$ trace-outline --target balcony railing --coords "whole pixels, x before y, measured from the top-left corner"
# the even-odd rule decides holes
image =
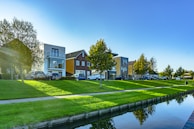
[[[54,57],[65,58],[65,54],[57,53],[55,53],[47,52],[46,56],[49,57]]]

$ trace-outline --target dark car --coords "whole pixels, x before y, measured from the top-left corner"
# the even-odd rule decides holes
[[[59,74],[57,73],[52,73],[52,77],[51,78],[52,80],[56,80],[60,78]]]
[[[85,74],[75,74],[71,76],[74,77],[78,80],[85,80],[87,78],[83,75]]]
[[[117,80],[123,80],[126,79],[122,76],[118,76],[114,79]]]

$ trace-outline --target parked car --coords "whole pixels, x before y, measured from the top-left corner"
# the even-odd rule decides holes
[[[161,80],[168,80],[168,77],[164,76],[160,77]]]
[[[85,74],[75,74],[71,76],[74,77],[78,80],[85,80],[87,78],[83,75]]]
[[[33,71],[29,72],[26,76],[26,79],[46,79],[46,76],[44,72],[42,71]]]
[[[116,76],[115,80],[123,80],[126,79],[122,76]]]
[[[57,80],[61,78],[60,77],[58,73],[52,73],[51,79],[53,80]]]
[[[94,74],[90,76],[89,75],[87,79],[90,80],[100,80],[100,78],[103,80],[105,79],[105,76],[103,75],[101,75],[101,78],[100,75],[101,74]]]

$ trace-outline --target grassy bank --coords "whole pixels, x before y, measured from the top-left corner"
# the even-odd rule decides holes
[[[165,96],[169,94],[173,94],[189,90],[194,89],[194,87],[192,86],[180,86],[178,87],[168,88],[151,90],[147,91],[145,90],[130,92],[105,95],[86,96],[80,97],[73,97],[69,98],[52,100],[44,101],[33,102],[23,103],[14,104],[0,105],[0,111],[1,109],[0,116],[0,128],[10,128],[16,126],[29,124],[36,123],[41,121],[50,120],[62,117],[88,112],[100,109],[107,108],[123,104],[136,102],[142,100],[153,98],[160,96]]]
[[[62,80],[52,81],[42,81],[26,80],[24,84],[23,85],[21,81],[18,81],[0,80],[0,100],[6,99],[25,98],[41,97],[46,96],[57,96],[61,95],[78,94],[83,93],[102,92],[120,90],[136,89],[141,88],[146,88],[162,86],[183,85],[185,81],[177,81],[173,80],[169,81],[164,80],[160,80],[134,81],[107,81],[103,81],[103,88],[99,88],[99,81],[90,81],[86,80],[82,81],[72,81],[68,80],[60,81]]]

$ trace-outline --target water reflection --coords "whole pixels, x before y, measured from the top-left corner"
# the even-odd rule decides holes
[[[104,122],[107,122],[107,120],[111,120],[108,122],[112,123],[110,128],[106,128],[110,126],[108,126],[105,124],[101,124],[101,126],[95,126],[92,128],[95,123],[96,125],[99,121],[88,125],[86,126],[82,126],[75,129],[146,129],[144,128],[153,129],[182,129],[182,128],[186,122],[193,111],[194,109],[194,94],[190,94],[192,95],[188,95],[176,96],[174,99],[170,98],[170,99],[158,104],[152,104],[142,108],[137,107],[134,111],[125,113],[118,116],[113,117],[109,119],[104,120]],[[101,123],[103,123],[103,120],[100,120]]]
[[[179,105],[180,104],[183,103],[185,98],[188,96],[186,95],[182,96],[177,96],[175,99]]]
[[[182,128],[186,122],[193,111],[194,109],[194,94],[190,94],[192,95],[185,95],[177,96],[173,98],[171,97],[167,99],[166,98],[161,100],[161,99],[156,102],[154,101],[155,102],[146,103],[142,105],[137,107],[133,107],[129,109],[120,110],[116,112],[107,113],[106,115],[101,116],[97,116],[93,118],[83,120],[78,122],[78,121],[72,123],[64,124],[63,126],[54,128],[52,129],[107,129],[143,129],[147,128],[152,129],[182,129]]]
[[[104,119],[106,120],[101,120],[97,122],[92,123],[90,128],[88,129],[116,129],[114,125],[114,121],[111,119]]]
[[[134,116],[139,120],[140,125],[142,125],[145,120],[146,122],[146,119],[150,116],[148,115],[152,115],[155,111],[155,106],[149,106],[146,108],[141,109],[134,111],[133,112]]]

